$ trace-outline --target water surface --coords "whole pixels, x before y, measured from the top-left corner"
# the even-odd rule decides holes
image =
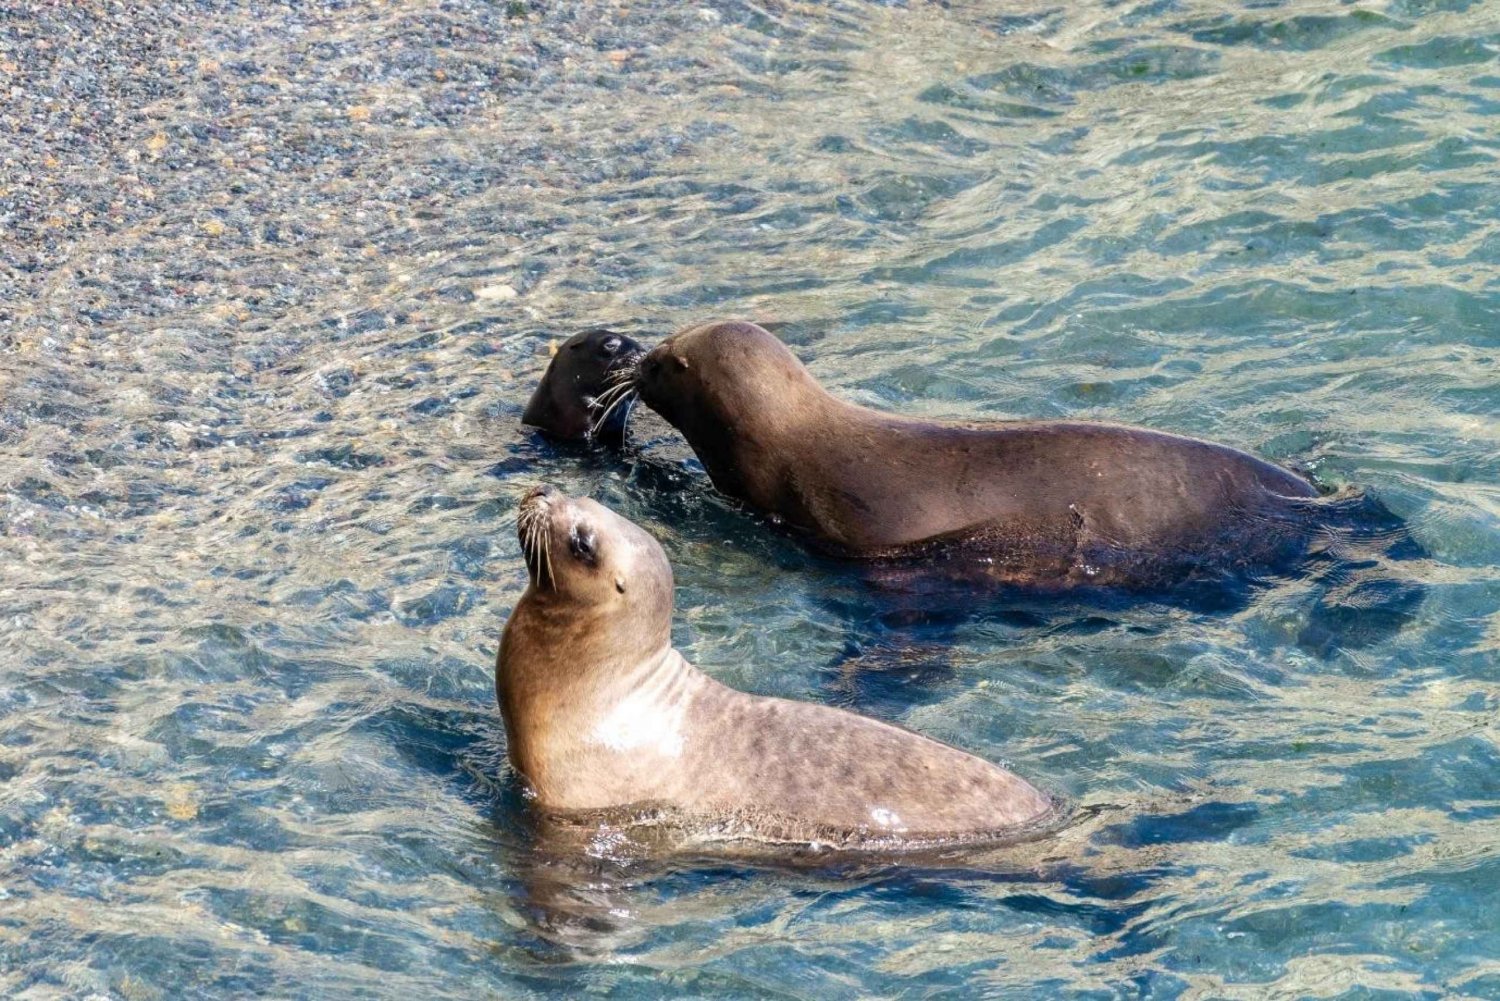
[[[1500,997],[1500,762],[1496,655],[1500,647],[1500,7],[1482,0],[996,3],[388,3],[38,5],[0,13],[0,945],[0,990],[16,998],[677,996],[776,997]],[[873,406],[954,418],[1083,417],[1206,436],[1378,493],[1432,554],[1402,568],[1428,590],[1411,623],[1380,643],[1320,656],[1295,642],[1316,595],[1291,579],[1230,614],[1157,607],[972,617],[939,637],[850,662],[847,649],[877,638],[857,588],[715,496],[679,439],[648,415],[633,427],[641,451],[623,458],[549,445],[517,421],[552,344],[581,327],[609,323],[647,340],[713,314],[772,324],[834,392]],[[547,854],[505,773],[490,667],[505,616],[524,585],[513,504],[540,480],[607,502],[660,537],[678,572],[677,644],[715,677],[747,690],[851,704],[1002,761],[1073,800],[1085,820],[1050,846],[969,865],[784,869],[726,862],[572,861]]]

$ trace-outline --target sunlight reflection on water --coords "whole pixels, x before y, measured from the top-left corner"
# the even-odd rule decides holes
[[[915,992],[1013,996],[1500,996],[1493,890],[1500,878],[1495,666],[1500,644],[1500,290],[1498,16],[1485,2],[1033,4],[401,3],[158,7],[149,15],[73,6],[11,12],[0,35],[0,378],[0,445],[6,458],[0,672],[0,985],[10,997],[473,997],[529,993],[849,997]],[[648,415],[634,423],[644,454],[628,460],[549,445],[517,421],[552,341],[603,322],[648,341],[711,314],[770,324],[833,390],[860,402],[924,415],[1113,419],[1217,439],[1375,492],[1412,523],[1433,558],[1410,568],[1430,589],[1415,621],[1390,642],[1321,660],[1295,646],[1308,591],[1292,581],[1232,616],[1159,609],[978,619],[894,669],[854,679],[838,667],[852,628],[829,611],[861,602],[847,582],[714,496],[679,440]],[[540,480],[611,504],[661,537],[678,572],[677,645],[727,684],[876,711],[1000,761],[1075,799],[1085,819],[1056,841],[981,865],[784,870],[723,862],[623,863],[547,855],[504,769],[490,667],[503,619],[523,583],[513,502]]]

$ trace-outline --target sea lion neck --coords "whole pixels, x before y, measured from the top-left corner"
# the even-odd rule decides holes
[[[664,615],[648,607],[608,607],[580,602],[564,594],[532,585],[517,605],[508,624],[548,638],[547,642],[558,645],[558,637],[564,637],[570,664],[582,672],[619,660],[634,661],[670,645],[671,611],[670,604]]]
[[[823,437],[830,421],[848,422],[850,406],[829,394],[800,363],[767,373],[758,373],[726,385],[715,385],[701,399],[701,405],[674,422],[697,454],[712,482],[723,492],[746,499],[762,507],[774,507],[796,471],[797,456]]]

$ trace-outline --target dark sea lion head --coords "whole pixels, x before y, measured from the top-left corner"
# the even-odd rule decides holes
[[[589,498],[570,498],[548,485],[529,490],[519,506],[517,529],[531,584],[517,611],[518,617],[524,606],[540,615],[549,633],[565,623],[566,643],[585,642],[624,657],[669,645],[674,583],[671,566],[659,543],[643,529]]]
[[[622,333],[596,327],[570,337],[558,349],[526,407],[521,421],[540,429],[552,437],[567,440],[594,440],[613,445],[622,444],[633,396],[620,386],[646,351],[640,343]]]
[[[787,433],[808,426],[809,419],[818,416],[829,397],[793,353],[774,335],[756,324],[740,321],[715,321],[682,329],[645,354],[636,369],[635,388],[641,400],[684,434],[721,489],[737,492],[728,481],[742,473],[746,456],[736,452],[748,446],[774,449]]]

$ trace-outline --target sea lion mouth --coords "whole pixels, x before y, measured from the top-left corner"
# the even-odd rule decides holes
[[[547,586],[554,580],[550,555],[550,522],[553,502],[562,495],[548,484],[532,488],[522,499],[518,509],[517,532],[524,559],[537,586]]]
[[[622,436],[635,402],[639,399],[639,383],[641,363],[647,353],[645,349],[637,346],[619,356],[610,366],[606,375],[607,388],[596,397],[590,401],[591,419],[588,433],[591,438],[597,436],[613,423],[618,423]]]

